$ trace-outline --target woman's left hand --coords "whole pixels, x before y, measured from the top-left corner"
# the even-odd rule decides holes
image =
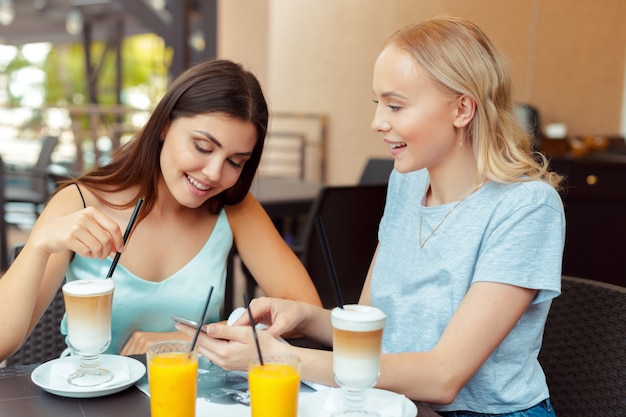
[[[212,362],[226,370],[233,370],[246,371],[249,359],[257,354],[256,346],[251,328],[247,326],[230,326],[215,323],[205,326],[206,333],[200,332],[197,343],[198,352]],[[291,347],[287,344],[279,341],[265,330],[256,329],[258,339],[262,352],[271,352],[275,353],[286,351]],[[176,328],[192,338],[196,329],[177,323]]]
[[[145,354],[150,346],[155,343],[168,340],[188,340],[187,336],[178,332],[156,332],[134,331],[120,352],[120,355],[126,355],[124,356],[139,354]]]

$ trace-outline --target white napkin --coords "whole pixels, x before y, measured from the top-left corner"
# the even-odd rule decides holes
[[[381,417],[400,417],[404,415],[403,406],[405,399],[403,395],[388,391],[376,389],[369,389],[366,395],[366,407],[377,411]],[[343,394],[340,388],[334,388],[329,390],[321,413],[318,417],[326,417],[338,409],[343,407]]]
[[[67,378],[80,367],[80,358],[77,356],[71,356],[69,357],[60,359],[55,361],[50,368],[50,385],[58,390],[71,391],[91,390],[95,387],[79,387],[69,384]],[[130,381],[131,375],[129,361],[125,360],[105,360],[106,356],[101,357],[101,366],[105,369],[112,371],[115,377],[110,381],[97,386],[99,390],[113,386],[117,386]]]

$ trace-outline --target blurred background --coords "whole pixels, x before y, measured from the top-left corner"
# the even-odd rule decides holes
[[[441,14],[466,16],[484,29],[510,61],[516,102],[534,117],[522,116],[546,154],[578,156],[609,148],[624,153],[626,128],[626,0],[547,0],[501,1],[477,0],[215,0],[0,0],[0,153],[8,174],[38,167],[46,170],[48,192],[54,185],[54,178],[106,163],[111,150],[133,137],[171,80],[191,64],[216,57],[237,60],[256,73],[264,86],[272,114],[269,136],[260,175],[285,176],[332,185],[356,184],[369,158],[389,157],[388,149],[369,127],[374,110],[371,80],[373,63],[386,37],[399,27]],[[8,202],[7,222],[28,227],[37,212],[23,214]],[[23,185],[20,180],[6,177],[8,186]],[[57,138],[54,144],[46,143],[45,137]]]
[[[0,152],[7,162],[35,163],[42,137],[49,134],[61,138],[52,159],[77,171],[106,160],[107,153],[141,127],[148,113],[171,79],[192,62],[217,56],[240,61],[261,78],[273,112],[272,129],[284,142],[295,138],[307,142],[307,178],[335,184],[356,181],[367,159],[373,155],[388,156],[387,149],[369,127],[373,111],[371,87],[372,65],[386,36],[401,26],[444,13],[471,18],[484,29],[510,60],[517,102],[530,104],[539,110],[542,129],[553,122],[565,127],[565,135],[574,137],[588,135],[623,136],[626,130],[624,82],[626,55],[626,2],[619,0],[557,0],[494,1],[486,0],[340,0],[0,0]]]

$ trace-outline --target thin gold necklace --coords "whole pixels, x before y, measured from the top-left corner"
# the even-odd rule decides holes
[[[455,204],[444,216],[442,219],[426,238],[426,239],[422,240],[423,211],[421,205],[420,208],[419,236],[420,246],[422,250],[426,243],[434,234],[440,227],[451,213],[469,196],[477,191],[485,184],[486,180],[484,180],[462,199]]]

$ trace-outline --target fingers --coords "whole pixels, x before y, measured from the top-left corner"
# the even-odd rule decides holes
[[[149,332],[137,330],[133,332],[124,346],[120,351],[120,355],[126,355],[145,354],[150,346],[158,342],[169,340],[185,340],[178,332]]]
[[[134,347],[131,346],[130,347],[128,343],[120,350],[120,355],[123,356],[127,356],[132,355],[135,350]]]
[[[249,339],[252,334],[252,330],[248,327],[240,326],[235,327],[222,325],[223,324],[210,324],[206,326],[206,331],[207,335],[214,339],[218,339],[237,342],[241,343],[245,343]]]
[[[256,345],[253,336],[252,329],[248,326],[229,326],[221,324],[210,324],[206,326],[206,333],[200,333],[196,345],[199,353],[214,363],[226,370],[246,370],[249,359],[253,356],[257,354]],[[257,329],[258,340],[262,350],[267,352],[271,351],[276,352],[284,348],[285,344],[279,342],[267,332],[263,330]],[[180,331],[191,336],[194,331],[191,327],[180,324],[176,324],[176,328]]]
[[[264,324],[268,326],[267,330],[272,336],[277,337],[293,329],[294,325],[293,317],[297,317],[295,310],[299,304],[292,301],[268,297],[261,297],[253,300],[250,305],[255,317],[255,322]]]
[[[200,332],[198,339],[198,346],[202,346],[212,351],[221,351],[224,344],[235,343],[246,345],[253,343],[252,332],[249,326],[240,326],[234,327],[221,324],[210,324],[205,326],[206,332]],[[181,332],[191,337],[195,335],[195,329],[178,322],[175,327]]]
[[[270,326],[273,324],[273,319],[274,311],[277,309],[274,303],[275,299],[267,297],[254,298],[250,303],[250,311],[252,312],[255,323],[259,324],[260,323]],[[249,325],[249,319],[248,314],[245,314],[245,318]]]
[[[116,222],[98,210],[90,207],[76,213],[70,221],[70,226],[68,230],[66,239],[68,248],[83,256],[105,259],[112,252],[123,251],[123,237],[120,228]]]
[[[248,360],[254,352],[255,346],[253,341],[251,328],[242,326],[234,327],[218,324],[211,324],[206,326],[206,333],[200,333],[197,342],[197,346],[199,353],[214,363],[226,370],[246,370]],[[180,331],[187,332],[188,326],[181,326]]]
[[[129,339],[120,352],[120,355],[127,356],[129,355],[145,353],[147,349],[144,342],[142,332],[136,331],[131,334]]]
[[[175,328],[179,331],[190,337],[194,337],[195,333],[195,329],[193,327],[186,325],[182,323],[175,323]]]

